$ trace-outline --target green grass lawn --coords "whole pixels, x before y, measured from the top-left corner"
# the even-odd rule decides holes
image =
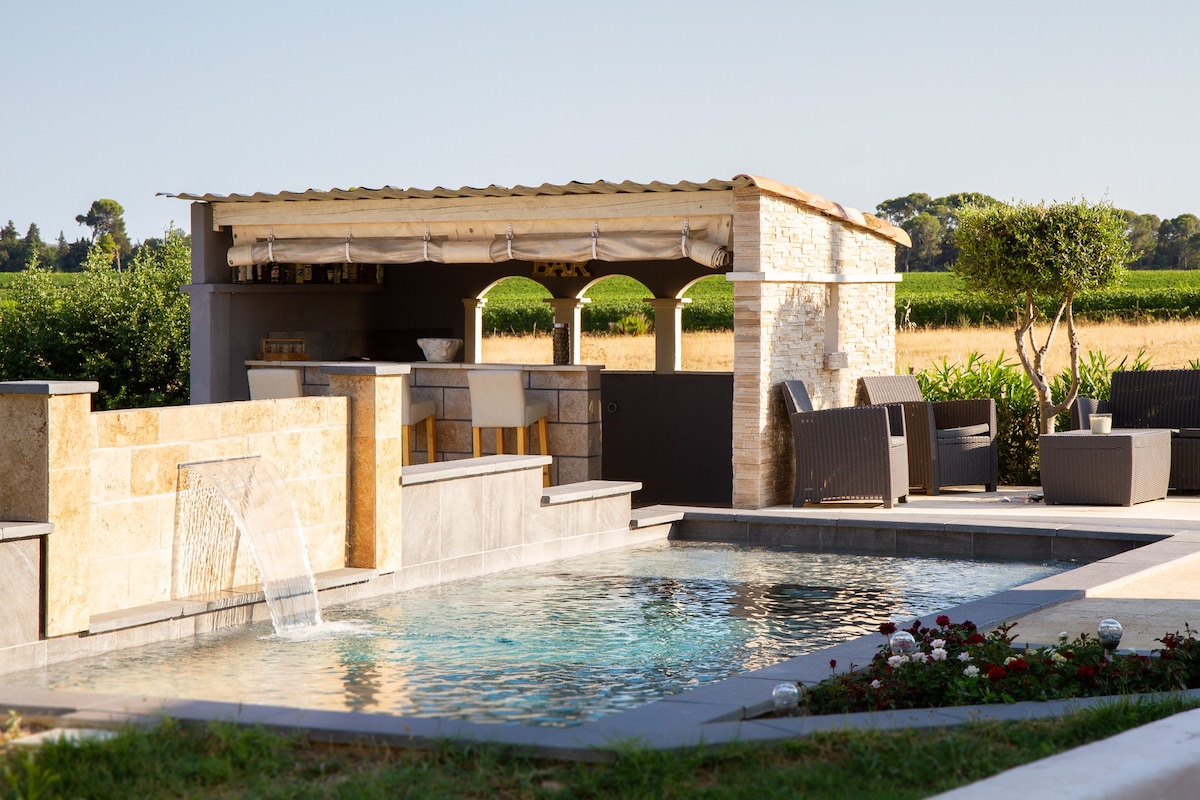
[[[1196,706],[1175,700],[1121,703],[1056,719],[1003,723],[977,723],[953,728],[826,733],[779,743],[752,743],[670,752],[625,749],[615,763],[551,762],[488,746],[448,746],[433,750],[394,750],[372,746],[348,747],[309,743],[257,729],[221,724],[187,727],[168,721],[151,731],[128,730],[112,740],[77,744],[53,743],[34,754],[14,751],[0,754],[0,798],[145,798],[149,797],[290,798],[444,797],[449,798],[743,798],[901,799],[927,797]]]

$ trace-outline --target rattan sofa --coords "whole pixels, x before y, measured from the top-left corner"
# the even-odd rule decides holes
[[[937,495],[942,487],[981,484],[988,491],[996,491],[998,470],[997,413],[994,399],[988,398],[941,401],[927,401],[922,396],[916,379],[913,375],[865,376],[859,379],[856,403],[860,406],[898,403],[903,407],[908,446],[910,486],[923,488],[928,494]]]
[[[1174,370],[1119,371],[1112,374],[1110,396],[1108,401],[1079,397],[1071,408],[1071,423],[1073,430],[1089,427],[1089,415],[1093,413],[1111,413],[1113,428],[1158,428],[1171,430],[1170,467],[1169,486],[1175,490],[1191,492],[1200,491],[1200,370]]]
[[[894,499],[905,504],[909,493],[908,458],[903,415],[899,407],[855,407],[814,410],[806,388],[801,381],[785,381],[782,387],[785,406],[791,422],[795,455],[795,483],[793,505],[797,507],[826,500],[847,499],[881,499],[885,508],[892,508]]]

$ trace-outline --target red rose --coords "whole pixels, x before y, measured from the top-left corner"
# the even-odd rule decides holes
[[[1028,664],[1022,657],[1009,662],[1008,667],[1011,672],[1023,672],[1028,670]]]
[[[968,620],[962,623],[962,627],[966,630],[970,631],[974,631],[978,628],[974,623]]]
[[[835,670],[837,665],[837,663],[836,659],[832,659],[829,661],[829,665],[831,670]]]
[[[941,627],[945,627],[950,625],[951,619],[946,615],[940,615],[936,617],[936,624]]]
[[[1076,673],[1077,677],[1083,680],[1092,680],[1095,676],[1095,672],[1093,667],[1084,665],[1078,668]]]
[[[1008,675],[1006,671],[1003,667],[994,665],[988,668],[987,675],[988,679],[994,682],[1002,680]]]
[[[888,636],[896,632],[896,625],[891,622],[885,622],[879,626],[879,630],[883,635]]]
[[[984,643],[985,639],[983,635],[976,633],[972,633],[966,640],[966,644],[971,645]]]

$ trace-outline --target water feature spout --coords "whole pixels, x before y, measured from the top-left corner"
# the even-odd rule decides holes
[[[296,510],[281,474],[271,463],[260,456],[188,463],[180,466],[189,475],[200,479],[193,491],[202,493],[206,487],[210,497],[193,498],[191,513],[183,515],[183,546],[177,559],[176,574],[187,574],[187,593],[196,593],[206,577],[212,589],[230,588],[222,582],[231,582],[235,552],[234,533],[240,532],[242,541],[247,543],[259,570],[268,607],[276,632],[282,632],[300,626],[319,624],[321,620],[314,579]],[[227,520],[231,513],[237,531],[231,531]],[[212,501],[212,491],[222,500],[221,504]]]

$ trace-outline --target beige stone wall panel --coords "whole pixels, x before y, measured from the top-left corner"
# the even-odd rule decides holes
[[[222,407],[216,404],[184,406],[159,409],[159,442],[191,442],[218,438],[221,434]]]
[[[93,418],[95,426],[95,447],[114,447],[158,444],[159,440],[159,421],[160,409],[134,409],[129,410],[96,412]],[[90,406],[90,395],[75,395],[80,398]]]

